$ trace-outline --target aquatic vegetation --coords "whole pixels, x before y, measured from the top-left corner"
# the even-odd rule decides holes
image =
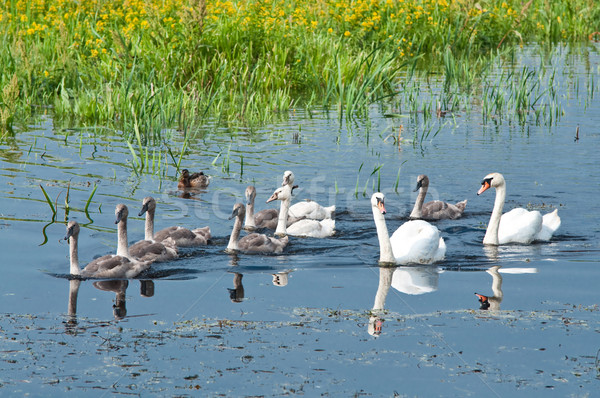
[[[146,142],[156,142],[164,128],[193,122],[210,114],[225,120],[244,120],[249,124],[272,118],[279,112],[291,109],[308,92],[308,98],[322,98],[325,105],[334,104],[353,112],[361,105],[394,93],[399,68],[412,64],[421,57],[448,61],[447,53],[482,54],[489,50],[532,41],[540,43],[573,40],[587,40],[591,32],[600,30],[600,8],[587,0],[546,2],[537,0],[527,2],[494,0],[478,2],[434,0],[385,1],[381,0],[294,2],[284,0],[250,1],[197,0],[72,2],[57,0],[11,0],[0,5],[0,32],[4,38],[0,54],[4,66],[0,78],[0,86],[6,88],[11,99],[17,94],[19,101],[3,98],[1,107],[3,127],[9,127],[17,101],[22,115],[26,114],[26,105],[52,104],[57,116],[64,120],[113,124],[127,136],[132,134],[134,120],[152,120],[139,124]],[[461,73],[477,74],[478,68],[466,63]],[[451,81],[462,78],[449,73],[447,64],[447,79]]]

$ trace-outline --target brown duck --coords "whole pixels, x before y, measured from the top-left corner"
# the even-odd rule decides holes
[[[178,183],[178,188],[206,188],[209,184],[209,177],[204,174],[203,172],[199,172],[190,174],[187,169],[183,169]]]

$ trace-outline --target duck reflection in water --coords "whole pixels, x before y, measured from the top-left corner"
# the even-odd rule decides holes
[[[380,267],[379,279],[379,283],[369,321],[368,328],[368,333],[375,337],[379,336],[382,332],[384,320],[382,316],[386,299],[391,287],[402,293],[413,295],[418,295],[432,292],[438,289],[439,274],[440,272],[437,266],[404,266],[400,267]]]

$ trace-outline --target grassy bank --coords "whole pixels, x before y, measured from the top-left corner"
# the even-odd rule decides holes
[[[306,1],[274,0],[227,1],[197,0],[125,1],[9,0],[0,5],[0,46],[1,127],[6,130],[42,106],[52,106],[55,119],[66,123],[106,125],[124,131],[132,142],[137,131],[140,144],[157,143],[165,127],[185,129],[210,118],[214,121],[234,121],[250,124],[263,122],[295,106],[332,105],[352,113],[363,105],[394,94],[398,89],[399,76],[406,76],[406,70],[436,70],[447,75],[446,65],[476,59],[528,42],[589,41],[600,28],[600,5],[594,0],[469,1],[425,0]],[[473,74],[485,62],[470,62]]]

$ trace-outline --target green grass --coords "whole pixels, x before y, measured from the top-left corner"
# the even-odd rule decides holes
[[[547,65],[520,70],[498,68],[509,63],[515,47],[534,42],[542,46],[560,42],[585,43],[593,31],[600,31],[600,4],[592,0],[521,1],[511,0],[458,1],[424,0],[347,2],[343,0],[315,2],[285,0],[221,2],[190,0],[75,2],[11,0],[0,4],[0,63],[0,132],[3,137],[19,131],[40,107],[51,106],[56,127],[102,126],[120,133],[131,149],[131,164],[136,173],[153,173],[165,166],[167,158],[178,169],[186,153],[188,136],[194,137],[200,125],[241,125],[252,128],[287,116],[295,107],[337,109],[340,118],[365,117],[371,104],[401,103],[404,111],[421,114],[426,125],[435,119],[435,112],[468,109],[473,98],[481,96],[484,119],[515,115],[520,121],[534,113],[539,123],[554,123],[562,112],[552,88],[545,91]],[[423,102],[422,83],[431,79],[444,82],[444,90]],[[184,134],[185,140],[179,153],[170,152],[173,135]],[[597,85],[592,75],[586,86],[588,101],[592,99]],[[416,143],[432,138],[438,130],[432,128],[412,140]],[[223,158],[223,169],[229,171],[229,156]]]

